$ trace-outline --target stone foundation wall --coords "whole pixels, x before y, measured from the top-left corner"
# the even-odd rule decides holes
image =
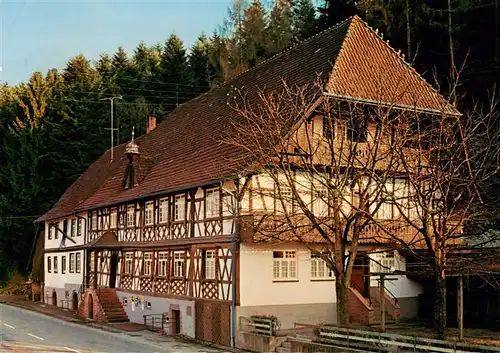
[[[77,315],[97,321],[105,321],[105,317],[98,297],[96,289],[88,289],[83,295],[78,308]],[[90,304],[92,301],[92,312],[90,309]]]

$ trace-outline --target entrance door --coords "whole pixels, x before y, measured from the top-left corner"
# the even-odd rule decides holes
[[[92,294],[89,294],[88,303],[88,317],[91,319],[93,319],[93,298]]]
[[[72,305],[73,311],[77,311],[78,307],[78,296],[76,292],[74,292],[72,298]]]
[[[367,256],[363,255],[359,255],[355,259],[351,276],[350,283],[351,287],[357,290],[365,298],[369,296],[369,264]]]
[[[57,293],[54,291],[52,295],[52,304],[53,306],[57,306]]]
[[[115,288],[116,282],[117,269],[118,257],[116,253],[113,253],[110,260],[110,271],[109,284],[109,288]]]
[[[179,334],[180,332],[180,311],[178,310],[171,310],[172,322],[174,326],[173,328],[174,334]]]

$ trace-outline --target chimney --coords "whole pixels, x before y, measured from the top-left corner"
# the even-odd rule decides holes
[[[157,117],[154,115],[149,115],[148,117],[147,124],[147,128],[146,133],[148,133],[155,129],[157,124]]]

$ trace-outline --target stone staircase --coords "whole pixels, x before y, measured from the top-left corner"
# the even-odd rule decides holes
[[[98,288],[97,293],[104,317],[106,321],[111,322],[129,322],[129,319],[116,293],[116,290],[111,288]]]
[[[280,345],[276,347],[276,353],[292,353],[292,343],[288,341],[288,339],[284,341],[280,344]]]
[[[394,299],[389,297],[386,291],[384,299],[385,301],[385,324],[395,324],[399,319],[400,308],[398,303]],[[374,320],[372,325],[377,325],[381,323],[381,318],[380,289],[375,287],[370,287],[370,297],[371,305],[373,309]]]

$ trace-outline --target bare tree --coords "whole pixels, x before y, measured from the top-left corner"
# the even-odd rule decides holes
[[[223,142],[241,150],[239,172],[245,167],[248,174],[253,175],[252,196],[262,198],[250,211],[256,239],[263,241],[296,241],[307,247],[311,253],[324,260],[335,277],[338,324],[349,323],[347,303],[354,263],[358,252],[370,252],[365,243],[405,250],[422,265],[413,269],[425,272],[434,279],[436,285],[434,318],[438,336],[443,337],[446,324],[446,275],[451,263],[456,273],[485,272],[484,262],[479,264],[478,259],[494,258],[497,252],[472,252],[492,240],[490,236],[472,246],[468,240],[472,235],[463,231],[464,224],[489,218],[485,211],[485,197],[491,189],[493,177],[498,175],[498,127],[494,126],[495,105],[488,111],[475,110],[470,114],[462,115],[383,104],[366,104],[336,100],[324,94],[321,83],[291,88],[284,83],[281,88],[270,93],[263,90],[254,95],[234,94],[234,101],[230,102],[236,113],[228,135]]]
[[[470,226],[466,233],[463,228],[470,224],[477,224],[486,220],[492,215],[487,213],[495,199],[491,195],[494,178],[498,176],[498,162],[499,142],[495,102],[488,111],[476,109],[468,114],[454,115],[438,112],[429,113],[415,111],[397,115],[394,125],[400,126],[391,147],[399,162],[398,167],[406,178],[406,182],[400,186],[406,190],[398,195],[397,190],[385,193],[398,211],[398,215],[406,225],[414,230],[412,239],[398,239],[400,247],[411,253],[419,265],[417,270],[421,273],[428,272],[435,282],[435,299],[434,322],[438,337],[444,337],[446,324],[446,275],[451,269],[455,275],[480,273],[484,268],[487,258],[494,256],[492,252],[476,252],[472,251],[495,241],[495,236],[491,235],[478,242],[470,242],[477,235]]]
[[[243,164],[253,176],[252,195],[260,197],[262,201],[251,210],[257,237],[261,240],[295,241],[304,245],[315,255],[323,259],[334,274],[337,299],[337,322],[346,325],[349,321],[347,302],[349,291],[353,290],[351,280],[355,260],[362,244],[412,244],[412,238],[405,223],[397,223],[383,212],[388,188],[401,178],[401,160],[391,147],[394,136],[394,114],[386,107],[337,100],[324,95],[319,84],[300,87],[288,87],[284,82],[282,89],[272,93],[261,91],[254,97],[239,95],[231,104],[237,113],[229,135],[224,142],[244,151],[241,155],[242,162],[255,161],[250,166]]]

